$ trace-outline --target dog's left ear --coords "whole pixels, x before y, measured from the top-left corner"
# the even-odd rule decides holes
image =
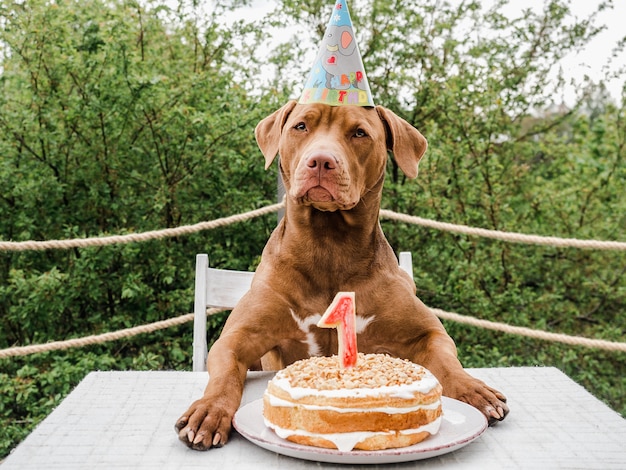
[[[403,172],[410,178],[415,178],[418,173],[418,165],[428,146],[426,138],[414,127],[406,121],[398,116],[388,109],[381,106],[375,106],[379,116],[385,126],[387,135],[387,147],[393,154],[396,161]]]
[[[272,162],[278,153],[280,137],[285,123],[289,115],[297,103],[295,100],[291,100],[281,107],[281,108],[259,122],[255,129],[255,135],[257,143],[265,158],[265,169],[269,168]]]

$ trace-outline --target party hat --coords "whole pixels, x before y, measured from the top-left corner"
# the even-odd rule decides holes
[[[337,0],[318,53],[300,99],[299,104],[323,103],[333,106],[345,105],[374,106],[370,88],[365,72],[362,59],[354,33],[349,11],[345,0]]]

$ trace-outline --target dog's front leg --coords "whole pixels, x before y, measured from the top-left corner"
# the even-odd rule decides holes
[[[220,447],[226,443],[230,433],[232,419],[240,404],[248,366],[235,353],[237,344],[231,344],[235,337],[226,335],[219,338],[209,352],[207,363],[209,375],[209,381],[202,398],[195,401],[176,423],[176,428],[180,440],[190,447],[197,450],[206,450],[212,447]]]
[[[196,400],[176,422],[175,428],[181,441],[191,448],[198,450],[206,450],[212,447],[219,447],[227,443],[235,413],[240,405],[248,369],[259,362],[263,355],[277,346],[281,339],[290,337],[296,325],[290,315],[285,321],[284,312],[289,310],[280,297],[273,288],[261,280],[244,296],[228,317],[220,336],[210,349],[207,361],[209,380],[202,398]],[[258,268],[256,276],[261,275]]]

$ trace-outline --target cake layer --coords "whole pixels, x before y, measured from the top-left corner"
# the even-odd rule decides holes
[[[292,387],[288,379],[277,375],[268,385],[266,393],[287,403],[276,402],[276,406],[289,406],[288,402],[300,405],[313,405],[338,408],[370,408],[380,406],[383,402],[386,407],[399,409],[414,407],[420,405],[432,405],[440,400],[441,392],[441,387],[434,377],[425,379],[424,382],[429,382],[427,387],[422,384],[416,384],[397,386],[387,386],[356,388],[337,390],[317,390],[312,388]]]
[[[436,395],[434,399],[422,404],[414,402],[400,406],[396,401],[390,399],[381,404],[379,401],[359,405],[353,402],[342,402],[338,407],[331,404],[313,404],[303,403],[302,400],[287,400],[279,398],[271,394],[268,389],[264,395],[269,401],[269,405],[275,407],[299,407],[306,410],[333,411],[343,413],[362,412],[365,406],[371,412],[377,412],[389,414],[402,414],[422,410],[431,410],[439,408],[441,404],[440,396]]]
[[[361,431],[399,430],[414,429],[431,422],[441,415],[441,403],[439,399],[431,405],[422,405],[404,408],[394,408],[392,413],[377,410],[381,408],[388,408],[383,399],[373,408],[357,408],[353,405],[348,409],[338,411],[321,406],[302,406],[288,402],[280,401],[277,407],[276,402],[267,393],[264,397],[264,415],[271,422],[284,429],[303,429],[316,433],[337,433]]]
[[[344,452],[350,451],[354,449],[361,450],[378,450],[405,447],[419,443],[428,437],[437,433],[441,423],[441,416],[433,422],[415,429],[397,432],[393,431],[337,433],[320,434],[302,430],[282,429],[265,419],[265,424],[275,432],[279,437],[298,444],[327,448],[334,448]]]

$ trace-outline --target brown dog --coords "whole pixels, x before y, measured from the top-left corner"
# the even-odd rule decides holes
[[[412,126],[383,107],[369,108],[355,106],[299,105],[292,101],[259,123],[256,130],[257,141],[266,159],[267,168],[280,153],[280,166],[287,193],[285,216],[268,241],[249,291],[232,311],[220,337],[210,350],[207,363],[210,379],[202,398],[194,402],[176,424],[179,438],[192,448],[202,450],[227,442],[233,416],[240,404],[247,370],[261,359],[264,370],[277,370],[297,360],[312,356],[337,354],[336,332],[314,326],[339,291],[355,291],[356,298],[358,350],[365,353],[384,353],[411,360],[430,369],[442,384],[445,395],[467,402],[482,411],[492,423],[509,413],[504,395],[466,373],[458,360],[455,345],[440,322],[416,296],[415,284],[401,268],[379,225],[379,211],[388,150],[392,151],[399,166],[408,177],[417,177],[419,161],[427,147],[426,139]]]

